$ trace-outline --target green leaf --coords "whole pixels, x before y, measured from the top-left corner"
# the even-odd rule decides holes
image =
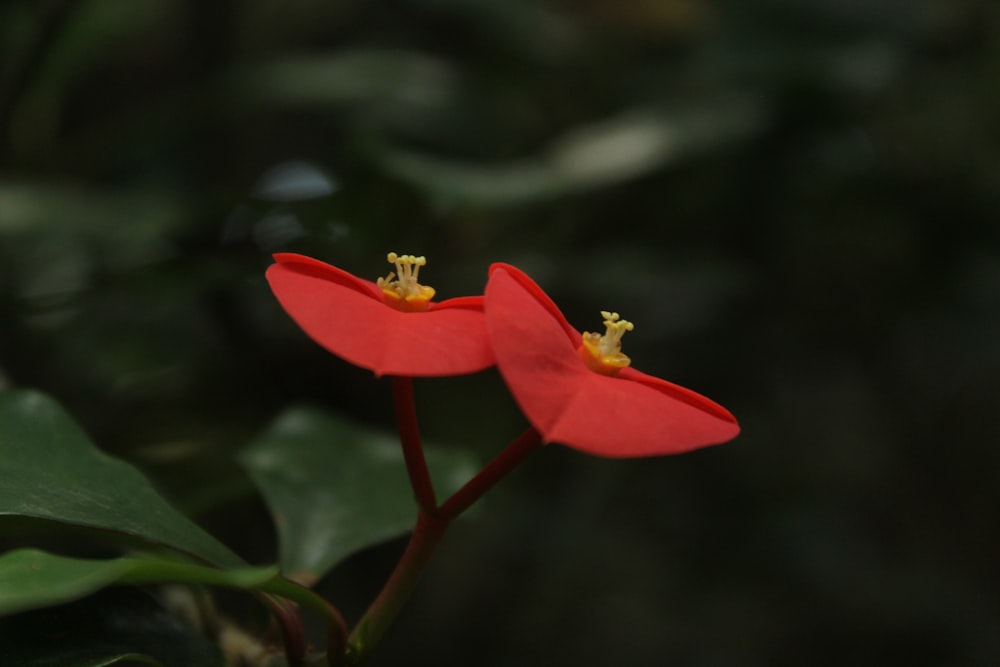
[[[447,62],[421,52],[391,50],[357,50],[342,52],[335,56],[303,57],[270,61],[262,65],[256,65],[242,72],[234,80],[235,90],[243,100],[258,100],[274,104],[297,106],[336,106],[361,103],[381,103],[390,107],[402,107],[412,112],[441,107],[451,102],[456,93],[457,73]]]
[[[56,607],[37,610],[0,618],[0,665],[23,667],[133,667],[137,665],[150,665],[156,667],[222,667],[226,664],[222,652],[216,644],[184,624],[142,589],[116,586],[81,600]]]
[[[34,549],[20,549],[0,555],[0,615],[4,615],[66,602],[80,598],[113,584],[137,583],[191,583],[222,586],[244,589],[260,589],[280,576],[277,567],[248,567],[231,570],[222,570],[208,566],[155,557],[123,557],[111,559],[84,559],[57,555]]]
[[[211,585],[265,593],[289,599],[314,612],[329,626],[341,622],[332,607],[321,597],[312,591],[281,576],[278,566],[252,567],[224,570],[209,566],[175,560],[170,558],[150,556],[107,559],[86,559],[57,555],[35,549],[20,549],[0,555],[0,616],[43,608],[80,599],[110,586],[121,584],[151,584],[170,583]]]
[[[0,517],[34,519],[105,531],[125,542],[137,540],[170,548],[216,565],[238,567],[245,564],[238,556],[166,502],[154,489],[146,478],[134,468],[97,450],[81,429],[58,404],[46,396],[32,391],[0,392]]]
[[[441,203],[454,206],[489,207],[524,205],[625,182],[730,141],[738,140],[759,130],[764,119],[763,110],[750,98],[727,99],[717,107],[664,110],[636,108],[607,119],[568,130],[547,148],[534,155],[499,163],[478,163],[461,161],[380,143],[370,144],[371,158],[389,173],[410,183]]]
[[[299,408],[288,411],[242,453],[241,461],[261,490],[274,516],[280,539],[280,558],[283,570],[291,579],[309,584],[319,579],[340,560],[358,550],[403,533],[414,525],[416,508],[397,437],[357,425],[320,410]],[[462,450],[426,448],[426,456],[439,493],[443,498],[457,489],[477,471],[476,460]]]

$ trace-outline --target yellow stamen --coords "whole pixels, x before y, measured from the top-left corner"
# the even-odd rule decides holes
[[[382,290],[386,304],[403,311],[416,312],[427,310],[430,301],[435,294],[435,290],[429,286],[419,285],[418,280],[419,268],[427,264],[425,256],[401,255],[391,251],[387,256],[387,261],[395,265],[397,272],[390,272],[386,278],[378,278],[377,284]]]
[[[622,369],[630,365],[630,358],[621,352],[621,339],[625,332],[634,330],[633,322],[621,319],[617,312],[601,311],[606,329],[604,335],[587,332],[583,333],[579,354],[589,368],[597,372],[608,375],[613,375]]]

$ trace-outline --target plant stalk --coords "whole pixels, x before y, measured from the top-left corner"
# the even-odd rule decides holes
[[[392,376],[392,392],[394,409],[407,471],[417,504],[422,513],[433,516],[437,513],[437,504],[436,497],[420,438],[415,406],[412,377]]]
[[[327,660],[330,667],[338,667],[344,664],[345,655],[347,650],[347,628],[344,619],[339,610],[326,600],[311,590],[283,577],[278,577],[261,587],[261,592],[293,601],[304,607],[318,614],[326,622],[328,629]]]
[[[438,515],[445,520],[451,520],[466,510],[542,444],[542,437],[536,429],[529,427],[516,439],[474,477],[444,502],[438,509]]]
[[[400,560],[381,591],[348,637],[348,664],[354,666],[363,665],[413,591],[429,562],[434,551],[447,529],[449,522],[421,511],[418,516],[415,528]]]
[[[306,647],[304,630],[301,619],[296,609],[288,602],[281,598],[264,593],[258,593],[259,597],[270,609],[274,617],[280,626],[284,644],[286,660],[290,667],[298,667],[303,664],[306,656]]]

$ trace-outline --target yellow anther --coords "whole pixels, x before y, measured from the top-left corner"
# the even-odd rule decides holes
[[[603,335],[596,333],[586,332],[582,334],[582,341],[579,350],[580,356],[591,369],[604,374],[613,375],[622,369],[630,365],[631,361],[628,356],[621,352],[621,340],[625,332],[634,330],[633,322],[621,319],[617,312],[601,311],[606,331]]]
[[[378,278],[377,284],[382,290],[386,303],[400,310],[409,311],[422,311],[426,310],[435,293],[433,288],[419,284],[418,279],[419,268],[427,264],[425,256],[401,255],[391,251],[387,256],[387,261],[395,265],[397,271],[389,273],[385,278]]]

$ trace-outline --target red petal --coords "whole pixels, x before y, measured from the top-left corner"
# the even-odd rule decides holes
[[[574,350],[580,344],[581,332],[577,331],[567,320],[559,308],[537,283],[521,270],[511,265],[503,263],[493,263],[488,271],[491,278],[495,271],[501,271],[506,273],[535,298],[539,303],[559,324],[566,334]]]
[[[279,253],[272,256],[277,263],[298,273],[309,275],[350,288],[381,302],[382,298],[382,291],[375,283],[357,277],[343,270],[313,258],[293,253]]]
[[[562,417],[567,396],[574,392],[585,372],[590,372],[579,359],[563,328],[564,319],[546,295],[543,301],[538,297],[545,294],[524,274],[512,267],[493,265],[485,291],[486,320],[498,367],[516,401],[530,422],[544,434]]]
[[[724,408],[690,390],[627,368],[614,377],[590,371],[576,354],[580,335],[568,323],[551,300],[532,280],[512,266],[494,265],[486,289],[487,324],[497,360],[497,366],[526,417],[547,439],[599,456],[626,457],[672,454],[732,439],[740,430],[734,419]]]
[[[487,336],[481,298],[465,297],[432,304],[428,312],[408,313],[397,310],[383,303],[378,286],[327,264],[301,255],[284,254],[274,256],[278,263],[268,268],[266,275],[273,291],[284,309],[312,339],[334,354],[358,366],[374,371],[377,375],[430,376],[459,375],[483,370],[494,363]]]
[[[644,376],[652,382],[637,381],[623,372],[614,377],[593,372],[567,400],[561,420],[549,428],[545,434],[547,438],[593,454],[612,457],[631,457],[673,454],[727,441],[735,437],[740,429],[734,418],[725,409],[697,393],[650,376]]]

